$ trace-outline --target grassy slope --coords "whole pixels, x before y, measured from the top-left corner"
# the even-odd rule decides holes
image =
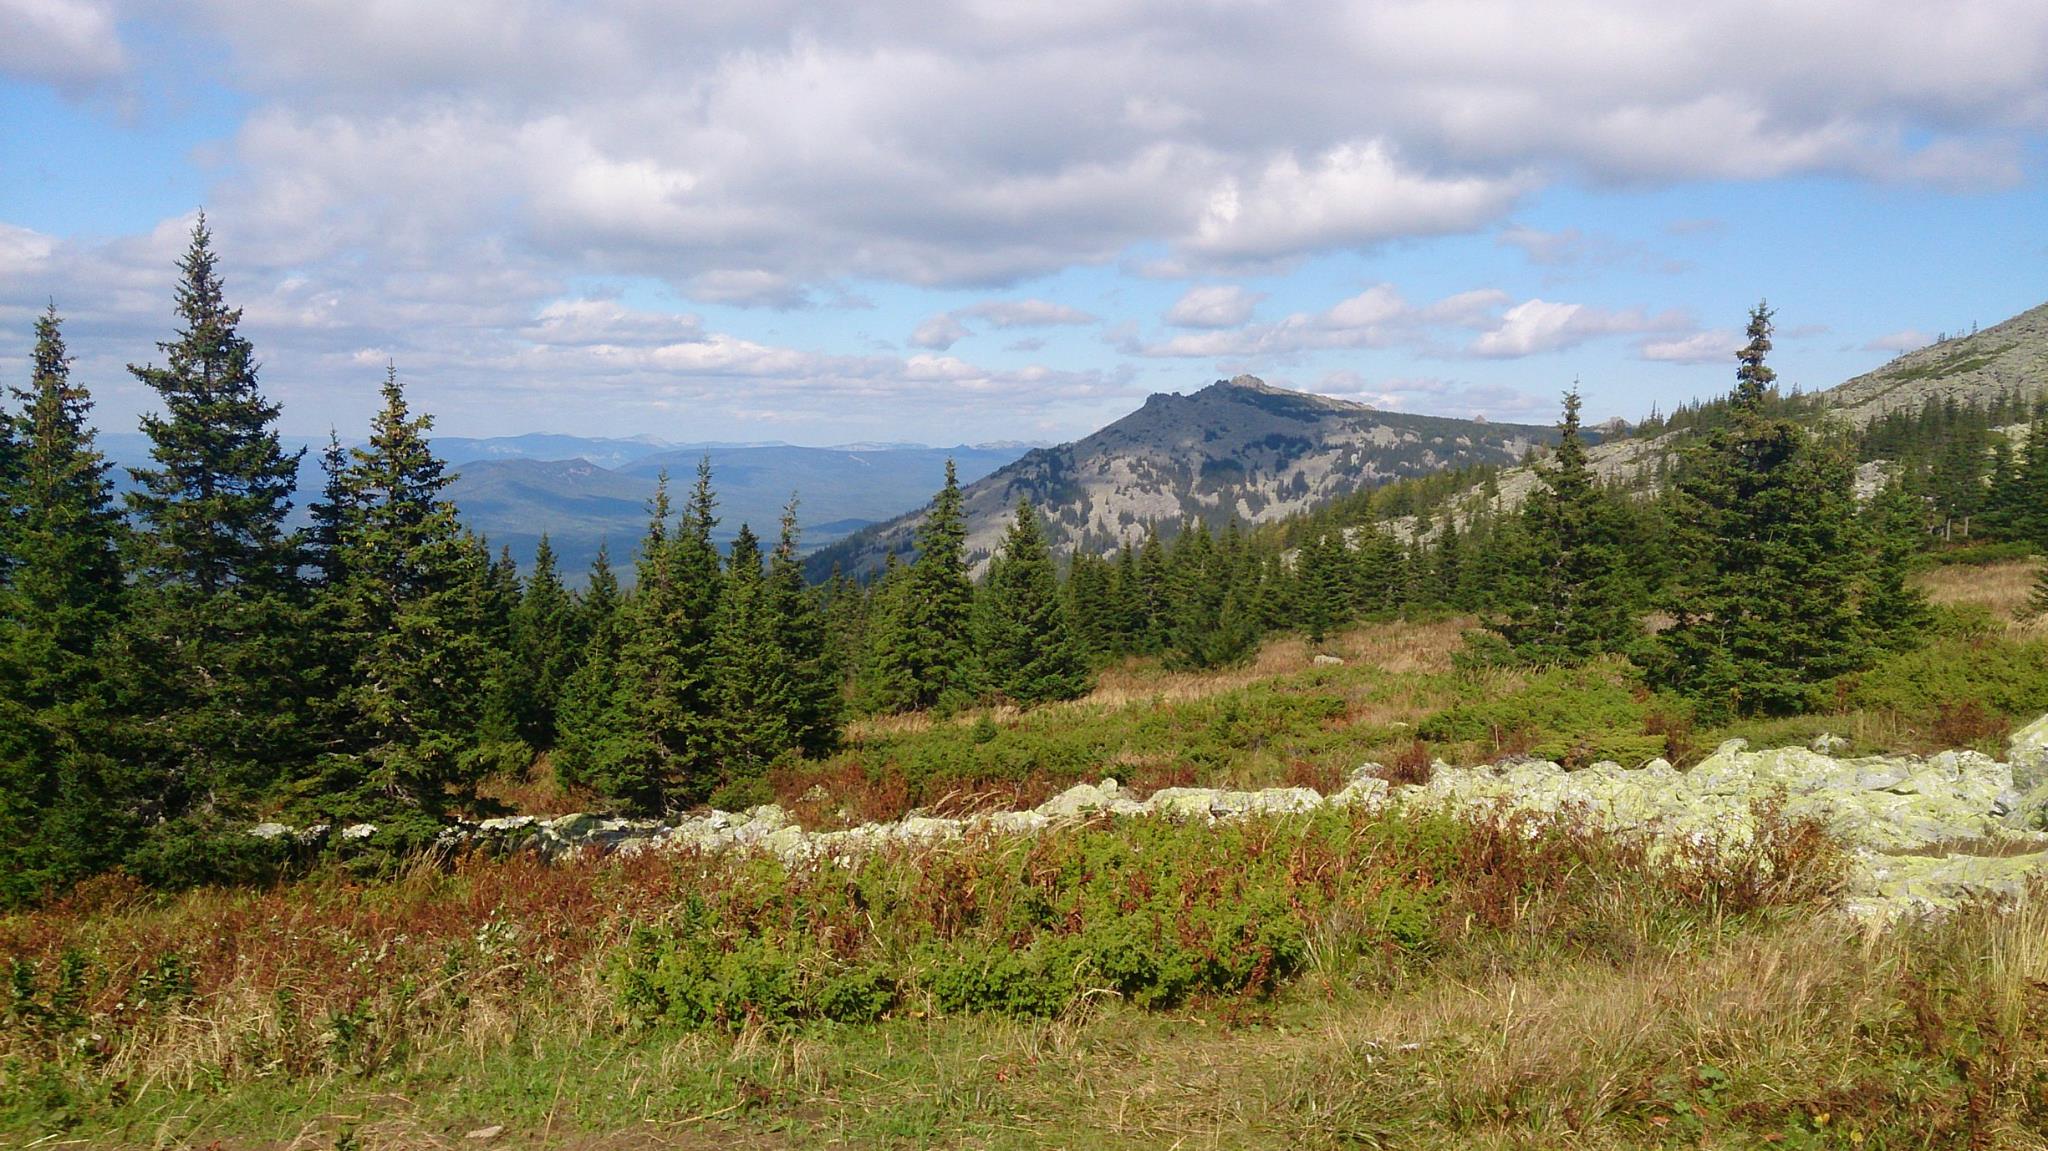
[[[1039,953],[1148,906],[1123,883],[1202,849],[1201,840],[1104,828],[1073,832],[1071,867],[1024,868],[1021,845],[932,861],[905,856],[865,879],[810,875],[800,897],[776,902],[785,880],[751,865],[659,860],[554,867],[487,861],[365,886],[330,875],[271,892],[199,892],[165,900],[102,881],[63,906],[0,920],[13,989],[0,1039],[0,1145],[455,1146],[474,1127],[505,1125],[499,1146],[763,1146],[2040,1147],[2048,1135],[2048,903],[1871,938],[1809,912],[1830,881],[1828,854],[1787,840],[1773,882],[1730,870],[1711,883],[1654,873],[1617,845],[1471,833],[1455,849],[1379,838],[1365,825],[1329,839],[1342,850],[1242,868],[1243,893],[1195,901],[1215,914],[1256,897],[1308,944],[1272,994],[1196,992],[1148,1010],[1101,990],[1100,957],[1048,1018],[942,1007],[945,958],[972,944]],[[1680,739],[1707,748],[1724,733],[1645,733],[1658,702],[1631,691],[1615,667],[1575,676],[1460,677],[1444,658],[1457,623],[1366,628],[1340,640],[1345,667],[1313,669],[1298,646],[1270,645],[1255,668],[1211,678],[1123,668],[1087,703],[997,722],[875,728],[842,757],[782,781],[840,789],[806,814],[827,821],[841,809],[1039,791],[1112,760],[1125,778],[1316,782],[1367,755],[1412,755],[1420,731],[1451,758],[1508,742]],[[1928,746],[1958,729],[1988,743],[2042,695],[2041,643],[2011,617],[2030,575],[2011,566],[1932,573],[1937,599],[1978,605],[1992,623],[1877,671],[1844,692],[1844,713],[1811,721],[1877,745]],[[804,1015],[692,1027],[622,991],[634,927],[675,923],[695,893],[788,957],[800,983],[855,961],[887,969],[900,991],[882,1022],[850,1025]],[[1004,918],[1034,883],[1076,893],[1077,931]],[[646,970],[680,970],[675,947],[660,944]],[[1305,825],[1283,820],[1261,835],[1295,844]],[[1396,933],[1386,908],[1427,908]],[[875,783],[926,768],[914,784]],[[1787,723],[1745,734],[1797,734]]]

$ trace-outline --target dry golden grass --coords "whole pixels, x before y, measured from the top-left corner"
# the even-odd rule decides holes
[[[1284,636],[1267,641],[1253,659],[1237,667],[1206,672],[1177,673],[1163,670],[1151,663],[1132,660],[1103,672],[1094,691],[1075,705],[1121,706],[1137,702],[1190,700],[1238,690],[1257,682],[1313,669],[1317,654],[1334,655],[1347,663],[1394,674],[1450,671],[1452,653],[1460,648],[1462,633],[1478,625],[1472,617],[1454,617],[1430,622],[1396,621],[1363,625],[1330,637],[1319,649],[1300,636]]]
[[[1987,608],[2003,621],[2031,626],[2029,600],[2042,568],[2041,561],[2029,559],[1981,565],[1950,565],[1934,568],[1917,576],[1916,581],[1932,602],[1939,605],[1976,604]]]

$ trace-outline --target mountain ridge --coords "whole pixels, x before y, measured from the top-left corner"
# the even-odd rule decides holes
[[[1335,398],[1277,387],[1253,375],[1210,383],[1192,394],[1154,393],[1131,413],[1076,441],[1033,451],[963,489],[969,561],[978,569],[994,549],[1019,499],[1029,499],[1038,512],[1055,553],[1068,554],[1077,548],[1107,553],[1123,542],[1135,542],[1151,524],[1199,519],[1217,528],[1232,520],[1264,523],[1388,480],[1477,463],[1509,463],[1556,438],[1555,428],[1391,412]],[[891,554],[909,551],[923,506],[813,553],[809,562],[812,578],[826,576],[834,565],[854,575],[873,571]]]

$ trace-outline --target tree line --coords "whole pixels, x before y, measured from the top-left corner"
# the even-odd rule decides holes
[[[1728,400],[1682,413],[1697,430],[1687,451],[1639,491],[1601,481],[1589,463],[1576,394],[1566,396],[1559,443],[1518,508],[1503,510],[1491,470],[1405,481],[1274,526],[1157,525],[1113,553],[1055,560],[1032,506],[1022,502],[981,579],[969,577],[960,487],[950,465],[908,554],[868,579],[804,583],[794,497],[770,541],[743,524],[727,550],[714,545],[718,501],[708,461],[679,497],[662,476],[626,575],[601,551],[580,590],[569,588],[544,537],[527,572],[461,525],[427,415],[413,410],[394,366],[362,447],[330,437],[306,528],[288,527],[300,457],[284,449],[202,218],[179,265],[175,336],[159,345],[165,363],[129,368],[161,401],[142,422],[152,454],[121,501],[94,441],[89,392],[75,382],[55,306],[38,320],[30,380],[0,418],[0,902],[28,901],[113,865],[164,886],[262,875],[278,864],[279,843],[248,834],[257,818],[338,829],[368,823],[396,849],[427,843],[451,814],[483,812],[476,785],[547,761],[559,780],[618,810],[650,814],[766,801],[775,765],[831,752],[851,717],[1006,702],[1026,707],[1085,695],[1100,668],[1136,656],[1195,671],[1240,662],[1270,633],[1302,632],[1314,645],[1358,619],[1471,612],[1484,620],[1468,658],[1555,664],[1620,653],[1709,714],[1781,713],[1813,706],[1820,684],[1920,635],[1928,612],[1904,578],[1942,509],[1912,456],[1878,497],[1859,507],[1850,488],[1857,451],[1894,433],[1883,421],[1862,439],[1810,429],[1772,385],[1769,310],[1758,307]],[[2012,452],[1988,451],[1979,523],[2041,533],[2038,496],[2002,496],[1999,485],[2048,483],[2048,436]]]

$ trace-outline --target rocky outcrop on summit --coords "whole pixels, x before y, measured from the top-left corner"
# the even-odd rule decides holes
[[[1853,425],[1864,425],[1895,409],[1918,410],[1929,398],[1954,398],[1963,404],[1985,404],[2005,392],[2031,397],[2048,390],[2048,303],[1966,336],[1952,337],[1902,355],[1882,367],[1820,393],[1831,413]]]
[[[1354,403],[1273,387],[1252,376],[1240,376],[1187,395],[1154,394],[1139,410],[1078,441],[1031,453],[964,489],[970,563],[980,566],[995,548],[1020,498],[1032,501],[1057,552],[1078,548],[1103,554],[1141,537],[1148,524],[1200,520],[1218,528],[1233,519],[1252,524],[1278,519],[1392,480],[1478,463],[1513,464],[1532,447],[1556,442],[1555,428],[1386,412]],[[812,557],[808,570],[819,579],[835,564],[848,573],[872,571],[891,553],[908,552],[922,509],[825,548]]]

